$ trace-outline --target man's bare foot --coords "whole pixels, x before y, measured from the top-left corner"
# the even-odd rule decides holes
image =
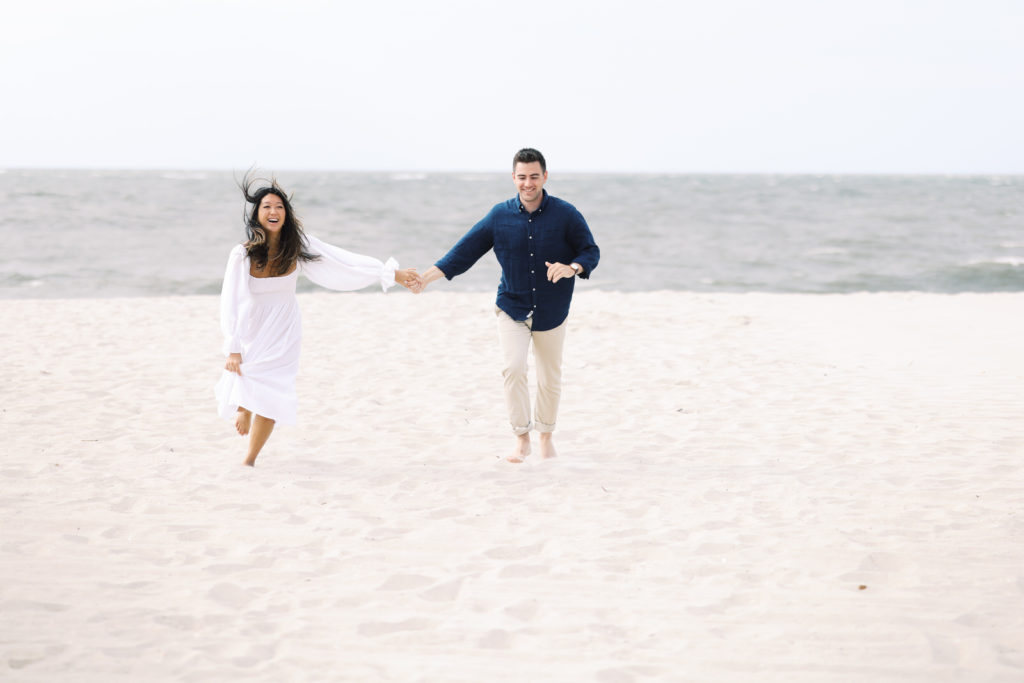
[[[252,413],[244,408],[238,408],[236,415],[236,421],[235,423],[236,429],[240,435],[244,436],[249,433],[252,420]]]
[[[250,467],[254,467],[255,463],[256,457],[254,454],[253,456],[247,457],[243,464]]]
[[[553,442],[552,435],[551,433],[540,433],[540,457],[544,459],[556,458],[557,454]]]
[[[531,452],[531,445],[529,432],[521,435],[517,435],[517,442],[513,454],[508,457],[507,460],[512,463],[522,463]]]

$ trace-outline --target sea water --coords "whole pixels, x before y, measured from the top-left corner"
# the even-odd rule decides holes
[[[837,293],[863,291],[987,292],[1024,290],[1024,176],[681,175],[552,173],[545,189],[575,205],[586,218],[601,250],[601,263],[584,287],[619,291],[680,290],[710,292],[778,292]],[[0,170],[0,298],[100,297],[217,294],[230,248],[244,239],[242,197],[237,184],[241,172]],[[379,173],[282,171],[276,174],[309,234],[357,253],[397,258],[403,266],[429,267],[497,203],[515,195],[510,173]],[[490,253],[467,273],[432,289],[494,291],[501,271]],[[316,289],[300,279],[300,290]]]

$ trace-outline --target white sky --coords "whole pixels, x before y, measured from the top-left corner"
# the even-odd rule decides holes
[[[439,170],[505,170],[514,151],[525,145],[543,150],[553,171],[778,172],[1023,173],[1024,158],[1024,0],[628,0],[557,0],[498,3],[487,0],[364,0],[360,2],[229,0],[20,0],[3,11],[0,45],[0,167],[195,168],[243,169],[255,163],[266,169]]]

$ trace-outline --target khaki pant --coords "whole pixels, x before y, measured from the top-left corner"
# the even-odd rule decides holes
[[[567,321],[553,329],[540,332],[532,332],[532,318],[522,322],[514,320],[500,309],[496,309],[499,337],[504,359],[503,377],[506,402],[511,426],[516,435],[524,434],[535,428],[539,432],[554,432],[559,405],[561,389],[561,361]],[[537,379],[537,394],[533,421],[530,416],[530,402],[527,373],[528,367],[528,353],[531,341],[533,342]]]

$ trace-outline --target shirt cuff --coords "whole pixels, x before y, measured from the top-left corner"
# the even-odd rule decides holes
[[[395,271],[400,269],[399,263],[393,257],[389,257],[387,261],[383,265],[381,271],[381,281],[382,289],[385,293],[391,287],[398,283],[395,282]]]

